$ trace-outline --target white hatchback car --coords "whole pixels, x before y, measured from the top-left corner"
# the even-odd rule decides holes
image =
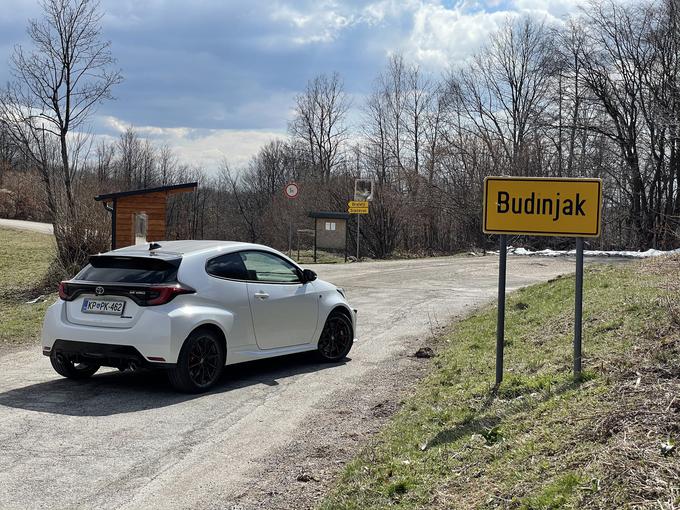
[[[334,362],[343,359],[351,349],[356,329],[356,313],[347,302],[343,289],[318,279],[313,271],[301,268],[280,252],[262,245],[221,241],[162,241],[157,243],[127,247],[91,257],[89,264],[72,279],[60,284],[58,301],[48,308],[42,330],[42,349],[58,373],[66,377],[79,379],[91,376],[102,366],[116,367],[122,370],[140,367],[167,368],[171,383],[179,390],[190,392],[205,391],[216,383],[225,365],[307,351],[317,351],[320,360]]]

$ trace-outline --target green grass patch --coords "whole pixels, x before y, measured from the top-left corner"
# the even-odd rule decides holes
[[[564,508],[570,501],[571,497],[578,489],[579,484],[583,481],[576,473],[569,473],[560,477],[548,484],[536,495],[528,497],[521,501],[520,508],[523,510],[550,510]]]
[[[492,386],[494,378],[496,310],[490,306],[458,323],[439,341],[432,373],[421,382],[389,424],[344,471],[337,486],[319,506],[324,509],[435,508],[617,508],[635,501],[673,502],[680,480],[680,472],[671,460],[660,455],[657,444],[669,435],[676,437],[680,432],[678,417],[672,412],[673,398],[680,390],[680,335],[664,305],[664,282],[677,276],[678,263],[659,271],[646,271],[642,263],[623,266],[592,266],[586,270],[584,304],[584,374],[578,383],[571,378],[572,357],[574,278],[568,277],[519,290],[507,298],[505,378],[497,393]],[[650,494],[644,483],[652,471],[659,481],[659,494]],[[661,365],[672,374],[658,372]],[[658,352],[665,353],[660,363]]]
[[[0,283],[1,295],[6,296],[9,292],[18,290],[23,291],[35,287],[53,262],[56,254],[56,248],[53,236],[32,232],[0,228]]]
[[[46,308],[55,300],[55,294],[48,294],[43,301],[33,304],[26,303],[41,294],[39,287],[54,260],[56,250],[53,236],[32,232],[0,228],[0,346],[35,341],[38,337]]]
[[[0,348],[4,345],[11,345],[34,342],[38,339],[47,307],[53,303],[56,298],[56,294],[50,294],[45,297],[45,300],[34,304],[28,304],[25,302],[10,301],[6,299],[0,300],[0,317],[2,317],[2,323],[0,329]]]

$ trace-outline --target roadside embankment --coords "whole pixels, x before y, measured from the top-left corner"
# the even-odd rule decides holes
[[[680,255],[615,266],[592,266],[586,271],[584,305],[584,379],[578,384],[571,379],[572,353],[574,278],[567,277],[522,289],[509,296],[506,321],[506,375],[497,395],[493,393],[495,337],[495,307],[490,306],[454,325],[436,344],[437,355],[432,373],[421,382],[383,432],[374,437],[359,456],[347,466],[336,488],[320,506],[325,509],[437,508],[677,508],[680,503],[680,409]]]

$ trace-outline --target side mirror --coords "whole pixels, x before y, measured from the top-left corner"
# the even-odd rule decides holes
[[[317,276],[315,272],[309,269],[304,269],[302,273],[302,282],[305,283],[311,282],[317,279]]]

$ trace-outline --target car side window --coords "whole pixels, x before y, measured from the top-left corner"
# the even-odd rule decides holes
[[[249,280],[253,281],[277,283],[296,283],[300,282],[300,277],[297,268],[288,262],[274,255],[264,252],[248,251],[240,253],[242,259],[249,276]]]
[[[209,260],[206,265],[206,269],[207,273],[213,276],[224,278],[242,280],[248,280],[248,272],[239,253],[229,253]]]

